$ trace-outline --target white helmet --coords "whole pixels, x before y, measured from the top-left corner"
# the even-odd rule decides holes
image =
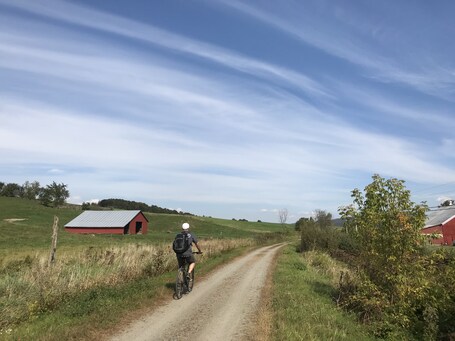
[[[190,225],[187,223],[183,223],[182,225],[182,229],[185,230],[189,229]]]

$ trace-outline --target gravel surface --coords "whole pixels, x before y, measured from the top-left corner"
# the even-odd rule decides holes
[[[284,244],[278,244],[271,246],[260,248],[224,266],[212,274],[203,281],[199,283],[196,276],[193,291],[179,300],[174,300],[156,310],[149,316],[145,316],[111,339],[112,341],[171,340],[240,340],[251,339],[250,328],[253,322],[254,313],[257,307],[268,270],[275,253]]]

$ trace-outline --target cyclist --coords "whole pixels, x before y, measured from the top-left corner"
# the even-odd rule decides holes
[[[177,258],[179,267],[183,266],[186,260],[189,264],[188,275],[191,281],[192,277],[190,275],[194,269],[195,267],[195,257],[194,257],[191,245],[194,244],[200,253],[201,252],[202,252],[199,246],[198,245],[198,240],[196,236],[192,233],[189,232],[190,225],[187,223],[183,223],[182,226],[183,233],[187,234],[189,244],[189,248],[184,252],[180,254],[177,254]]]

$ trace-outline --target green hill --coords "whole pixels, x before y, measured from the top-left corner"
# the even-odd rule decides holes
[[[58,251],[90,246],[97,247],[118,245],[128,243],[151,244],[170,243],[183,222],[188,222],[192,226],[192,230],[200,239],[221,238],[257,238],[275,232],[280,232],[284,228],[279,224],[228,220],[213,218],[193,216],[183,216],[179,214],[164,214],[144,213],[149,221],[149,233],[145,235],[83,235],[71,234],[65,231],[63,226],[82,212],[79,205],[68,205],[62,208],[51,208],[43,206],[37,201],[19,198],[0,197],[0,255],[3,259],[50,249],[53,219],[54,215],[59,217]]]

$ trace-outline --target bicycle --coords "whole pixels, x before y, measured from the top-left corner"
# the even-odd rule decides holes
[[[187,294],[191,292],[194,284],[194,275],[195,271],[193,270],[190,275],[190,277],[188,273],[189,263],[187,262],[187,258],[183,258],[185,259],[183,266],[179,267],[175,284],[175,288],[174,297],[175,299],[179,299],[184,295],[182,294]],[[193,252],[193,254],[202,254],[202,252]]]

